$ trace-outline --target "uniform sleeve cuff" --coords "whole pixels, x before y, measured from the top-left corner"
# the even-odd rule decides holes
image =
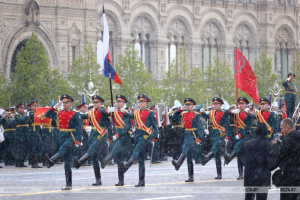
[[[196,141],[200,143],[202,143],[202,140],[198,138],[196,138]]]
[[[113,140],[109,138],[106,140],[110,142]]]
[[[120,137],[119,134],[116,134],[116,136],[119,140]]]
[[[157,142],[157,139],[156,138],[152,138],[153,143],[154,142]]]
[[[75,141],[76,146],[77,145],[80,145],[82,143],[79,141]]]
[[[183,112],[179,107],[178,111],[181,113]]]
[[[242,135],[240,133],[238,134],[239,138],[242,138]]]
[[[230,137],[228,136],[226,136],[225,139],[230,140]]]
[[[53,105],[50,109],[52,110],[50,111],[55,111],[57,110],[53,108]]]

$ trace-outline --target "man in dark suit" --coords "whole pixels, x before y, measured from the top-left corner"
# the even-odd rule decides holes
[[[269,142],[266,138],[268,131],[267,125],[263,123],[259,123],[256,132],[256,137],[251,140],[246,142],[244,146],[244,157],[245,167],[244,186],[246,187],[245,200],[252,200],[256,196],[256,200],[263,200],[267,199],[268,191],[269,186],[270,188],[271,182],[271,171],[276,168],[277,164],[277,157],[276,146],[271,144],[277,142],[275,141]],[[264,194],[260,191],[257,193],[248,193],[249,189],[254,188],[258,188],[256,187],[261,187],[258,189],[263,189]]]

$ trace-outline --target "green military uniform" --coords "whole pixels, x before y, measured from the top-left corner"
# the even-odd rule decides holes
[[[199,113],[198,113],[194,111],[183,111],[182,108],[177,110],[174,114],[173,119],[178,121],[180,120],[184,126],[185,130],[184,137],[184,143],[182,151],[180,156],[177,161],[173,160],[172,163],[177,171],[180,167],[181,166],[185,159],[185,157],[187,157],[187,161],[188,171],[189,178],[185,181],[188,182],[194,182],[194,178],[193,157],[193,150],[196,143],[199,145],[201,144],[203,137],[203,125],[201,122]],[[189,98],[185,98],[184,103],[187,105],[196,105],[196,103],[193,99]]]
[[[3,143],[2,143],[4,151],[4,162],[6,166],[9,165],[13,165],[15,161],[14,162],[14,158],[12,154],[14,141],[14,135],[16,128],[15,122],[13,117],[9,116],[11,117],[5,116],[7,117],[2,118],[1,123],[4,129],[4,135],[5,139]],[[9,109],[7,109],[6,111],[7,115],[6,113],[7,116],[9,112]]]
[[[46,166],[49,168],[55,164],[62,156],[64,160],[64,165],[66,181],[66,187],[62,190],[67,190],[71,189],[72,185],[72,172],[71,167],[72,157],[72,153],[75,147],[81,145],[82,133],[82,121],[79,113],[72,110],[67,110],[61,109],[57,113],[55,107],[51,107],[46,114],[46,117],[54,119],[57,118],[57,122],[60,129],[59,140],[60,147],[57,153],[49,159],[48,155],[45,155]],[[73,98],[68,95],[64,95],[59,99],[65,103],[74,102]]]
[[[158,129],[157,124],[154,113],[147,109],[139,109],[134,112],[134,114],[127,113],[126,115],[128,115],[131,119],[135,119],[137,125],[134,137],[135,143],[135,147],[132,153],[131,157],[128,161],[125,166],[122,166],[122,172],[124,173],[131,167],[134,162],[138,159],[139,167],[139,183],[134,186],[139,187],[144,187],[145,185],[145,150],[147,146],[151,144],[151,139],[153,141],[152,142],[156,142],[158,138]],[[150,99],[145,95],[142,94],[138,96],[138,100],[141,102],[150,102]]]
[[[268,129],[268,132],[266,137],[268,141],[269,141],[273,140],[274,136],[275,135],[273,134],[278,132],[278,128],[276,116],[274,112],[270,110],[259,110],[258,112],[257,110],[256,118],[259,124],[260,123],[265,123]],[[270,106],[270,101],[266,98],[262,98],[258,101],[262,104],[264,103],[268,103]]]
[[[16,160],[16,167],[26,167],[28,166],[24,165],[24,162],[27,156],[28,150],[28,144],[29,124],[29,117],[24,113],[19,113],[15,115],[15,121],[16,127],[14,143],[14,149],[13,154]],[[15,107],[17,108],[17,109],[21,107],[25,107],[24,106],[22,103]]]
[[[32,164],[32,168],[40,168],[40,166],[38,166],[38,154],[40,153],[41,147],[41,128],[39,124],[35,124],[34,121],[35,116],[35,112],[31,111],[29,111],[29,153],[31,160]],[[28,106],[29,107],[33,105],[36,105],[37,103],[36,101],[32,101]]]
[[[96,183],[92,184],[93,186],[102,185],[101,178],[99,162],[99,158],[105,151],[107,147],[106,144],[108,139],[110,139],[111,141],[112,135],[112,128],[111,123],[109,119],[109,115],[108,110],[104,109],[95,109],[88,112],[90,113],[87,114],[81,114],[82,118],[85,119],[89,119],[92,124],[92,130],[88,139],[89,147],[89,148],[86,154],[84,154],[78,161],[75,157],[74,160],[74,164],[77,169],[89,159],[91,158],[91,159],[93,166]],[[98,95],[94,95],[92,98],[93,101],[99,101],[103,103],[105,101]]]
[[[295,104],[297,99],[296,96],[296,91],[297,93],[296,87],[294,83],[287,80],[285,81],[283,81],[282,84],[285,88],[286,92],[284,98],[287,109],[287,112],[288,118],[292,118],[293,114],[295,110]],[[295,74],[293,73],[289,73],[287,77],[290,78],[295,78]]]
[[[211,134],[212,148],[210,151],[207,155],[202,154],[202,165],[205,165],[214,155],[215,157],[216,166],[217,170],[217,177],[214,179],[222,179],[222,172],[221,161],[222,147],[224,147],[224,140],[229,141],[231,137],[230,127],[229,122],[228,113],[225,112],[221,110],[211,110],[209,114],[205,113],[202,113],[202,116],[206,119],[210,119],[211,123],[212,121],[213,129]],[[213,103],[223,104],[223,100],[217,97],[216,97],[212,99]]]
[[[127,144],[130,140],[131,119],[124,112],[119,109],[118,109],[113,112],[114,117],[113,118],[114,120],[116,135],[112,138],[116,141],[113,147],[110,152],[101,163],[101,167],[104,168],[114,157],[117,162],[118,168],[118,174],[119,182],[114,186],[124,186],[124,173],[123,173],[121,168],[122,166],[121,162],[123,161],[125,154],[124,152],[126,151]],[[116,98],[117,101],[122,101],[127,104],[127,100],[125,96],[121,95],[117,95]]]
[[[253,119],[253,117],[245,111],[240,111],[239,109],[238,113],[232,113],[231,110],[226,110],[228,111],[224,111],[229,113],[229,115],[234,116],[236,123],[236,127],[238,131],[236,134],[236,137],[235,137],[237,141],[235,145],[233,150],[230,155],[226,153],[224,154],[225,164],[228,165],[231,160],[237,155],[238,168],[239,174],[238,180],[243,179],[243,164],[242,151],[244,147],[244,143],[251,139],[251,135],[250,132]],[[242,103],[249,104],[249,102],[246,98],[242,97],[238,98],[238,103]]]

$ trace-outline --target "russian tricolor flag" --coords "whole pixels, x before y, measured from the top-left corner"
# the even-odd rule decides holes
[[[120,78],[114,68],[112,64],[110,55],[109,50],[109,33],[108,24],[106,18],[105,12],[103,6],[103,24],[104,28],[103,33],[103,47],[104,69],[104,76],[108,78],[111,78],[115,82],[119,84],[122,84],[122,82]]]

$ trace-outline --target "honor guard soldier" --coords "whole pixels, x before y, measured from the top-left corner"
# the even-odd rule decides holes
[[[277,122],[275,114],[273,111],[269,110],[270,102],[267,98],[260,98],[259,102],[260,102],[261,109],[258,111],[257,112],[256,116],[258,123],[265,123],[268,129],[267,139],[270,141],[273,140],[274,136],[274,133],[277,133]]]
[[[38,104],[37,105],[37,101],[33,100],[28,105],[28,106],[30,109],[28,116],[29,116],[29,154],[31,158],[32,168],[41,168],[38,164],[38,155],[41,149],[41,129],[40,124],[35,124],[34,120]]]
[[[82,147],[81,145],[78,149],[78,157],[81,158],[87,151],[89,146],[88,145],[88,138],[90,134],[91,130],[90,122],[89,119],[82,119],[83,121],[83,132]],[[88,109],[87,104],[84,102],[78,106],[77,105],[77,109],[80,113],[81,114],[86,114]]]
[[[196,103],[193,99],[187,97],[184,101],[185,105],[181,108],[180,108],[174,113],[173,118],[175,120],[182,121],[185,129],[184,138],[184,143],[182,151],[180,156],[177,161],[173,160],[172,159],[172,163],[177,171],[179,170],[185,159],[187,156],[187,160],[188,172],[189,178],[184,182],[194,182],[194,178],[193,157],[193,152],[195,144],[200,145],[202,141],[203,137],[203,126],[200,120],[200,115],[194,111],[194,110]]]
[[[286,92],[284,98],[287,109],[287,112],[288,118],[292,118],[293,115],[295,110],[296,96],[297,89],[296,88],[295,83],[294,85],[293,81],[295,78],[295,74],[293,73],[289,73],[287,77],[287,80],[282,82],[282,84],[285,88]]]
[[[208,113],[202,113],[202,115],[205,119],[210,118],[211,123],[212,121],[213,129],[211,135],[212,144],[212,148],[208,154],[206,155],[202,154],[202,165],[204,165],[215,155],[215,159],[217,171],[217,177],[214,178],[217,179],[222,179],[221,157],[222,150],[221,150],[224,145],[224,138],[226,143],[230,140],[230,130],[228,114],[221,110],[222,103],[223,104],[224,104],[223,100],[220,98],[216,97],[212,99],[214,106],[214,110],[213,110]]]
[[[130,139],[131,117],[130,119],[128,115],[124,114],[125,110],[125,105],[127,102],[126,96],[120,94],[116,96],[116,107],[117,109],[111,114],[115,115],[113,116],[115,127],[116,133],[113,137],[113,140],[117,140],[113,147],[109,154],[108,154],[101,163],[102,170],[114,157],[117,162],[118,168],[118,176],[119,182],[114,186],[124,186],[124,174],[121,169],[121,165],[120,163],[122,162],[125,155],[126,148],[125,148]],[[100,158],[102,158],[101,155]]]
[[[237,155],[238,170],[239,174],[238,180],[243,179],[243,164],[242,153],[243,147],[245,142],[251,139],[251,135],[250,134],[252,122],[252,118],[248,112],[249,112],[249,107],[247,112],[246,108],[248,103],[249,105],[249,101],[245,98],[241,96],[238,100],[239,109],[233,109],[225,111],[225,112],[229,112],[229,115],[233,115],[235,119],[236,123],[236,128],[238,131],[235,136],[237,141],[231,154],[227,154],[226,151],[224,155],[225,163],[227,166],[231,160]]]
[[[15,122],[9,109],[6,109],[5,116],[2,120],[1,123],[4,129],[4,137],[5,139],[2,144],[3,145],[4,153],[4,160],[5,166],[12,165],[14,164],[14,158],[12,154],[13,147],[14,143],[14,135],[16,128]]]
[[[139,183],[135,187],[145,187],[145,150],[148,145],[152,143],[152,147],[158,138],[158,128],[155,116],[155,113],[150,111],[147,106],[150,100],[146,95],[140,94],[137,99],[139,100],[139,108],[132,114],[127,113],[131,119],[135,119],[137,124],[135,133],[134,137],[135,143],[135,147],[132,154],[130,158],[126,164],[121,163],[122,167],[121,168],[122,172],[124,173],[131,167],[134,162],[138,160],[139,166]]]
[[[78,160],[74,157],[74,163],[76,170],[87,161],[91,158],[93,166],[96,182],[91,185],[95,186],[102,185],[99,161],[99,156],[103,154],[106,149],[106,145],[107,141],[112,141],[112,126],[109,118],[109,114],[114,111],[113,107],[109,109],[101,109],[102,105],[105,101],[98,95],[93,95],[92,100],[94,105],[94,109],[87,114],[83,114],[81,115],[83,119],[89,119],[92,125],[92,129],[89,138],[88,137],[89,148],[86,154],[85,154]]]
[[[70,190],[72,187],[72,172],[71,168],[72,156],[72,152],[74,152],[74,148],[79,146],[81,144],[82,134],[82,120],[79,113],[72,110],[72,102],[74,102],[73,98],[66,94],[61,96],[59,103],[49,109],[46,114],[46,117],[54,119],[57,117],[57,122],[60,129],[59,140],[60,147],[57,153],[49,159],[48,155],[46,153],[45,158],[47,168],[49,168],[55,164],[63,156],[66,181],[66,187],[62,190]],[[64,109],[56,111],[61,105],[62,103]]]
[[[282,121],[282,120],[287,118],[286,107],[286,106],[283,102],[282,106],[281,104],[279,108],[280,110],[280,111],[277,116],[278,132],[279,132],[281,136],[280,139],[283,140],[284,138],[284,134],[282,134],[282,129],[281,131],[280,125]]]
[[[16,129],[15,133],[14,146],[14,156],[16,160],[16,167],[27,167],[24,163],[25,160],[27,156],[28,150],[28,144],[29,124],[29,117],[25,114],[24,110],[24,105],[25,104],[21,103],[16,106],[17,112],[15,116]]]

